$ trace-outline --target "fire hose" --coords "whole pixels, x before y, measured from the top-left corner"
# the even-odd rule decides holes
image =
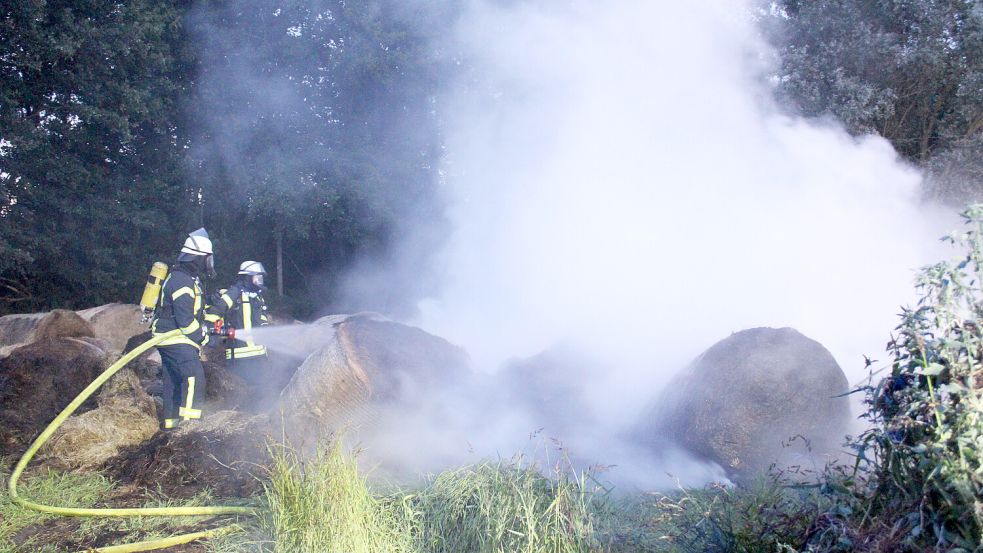
[[[34,441],[21,458],[14,469],[8,482],[8,492],[12,501],[22,507],[45,513],[64,516],[95,517],[186,516],[257,515],[257,511],[249,507],[233,506],[200,506],[133,508],[77,508],[50,506],[36,503],[19,496],[17,490],[18,480],[32,458],[68,417],[110,378],[131,361],[156,344],[170,338],[181,335],[181,330],[177,329],[152,338],[121,357],[92,382],[67,406],[57,416]],[[241,527],[237,523],[218,528],[161,539],[85,550],[89,552],[108,553],[128,553],[155,550],[191,542],[200,539],[217,537],[240,531]]]

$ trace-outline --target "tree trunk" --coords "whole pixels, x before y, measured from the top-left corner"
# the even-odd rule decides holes
[[[277,291],[279,296],[283,296],[283,259],[282,250],[283,234],[282,229],[277,229],[276,234],[276,258],[277,280]]]

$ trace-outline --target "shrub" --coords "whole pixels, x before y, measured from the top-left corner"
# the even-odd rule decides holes
[[[865,519],[882,518],[882,524],[900,535],[901,546],[913,549],[932,547],[945,551],[957,547],[971,552],[980,547],[983,524],[983,379],[983,293],[983,205],[972,205],[963,215],[970,229],[945,239],[968,250],[964,257],[923,268],[916,283],[922,297],[913,309],[904,309],[901,322],[888,346],[892,358],[891,375],[867,389],[868,417],[874,425],[853,444],[858,453],[858,469],[867,485],[864,499]]]

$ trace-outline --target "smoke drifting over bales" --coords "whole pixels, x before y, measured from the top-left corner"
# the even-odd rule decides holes
[[[879,355],[900,305],[911,299],[912,270],[933,258],[941,214],[919,202],[921,175],[900,162],[887,142],[875,137],[853,139],[834,125],[783,115],[772,103],[768,82],[770,53],[755,28],[748,6],[730,1],[660,3],[620,0],[611,2],[473,3],[456,32],[473,72],[456,87],[447,114],[447,188],[454,231],[442,255],[443,292],[422,304],[421,326],[465,346],[485,370],[494,370],[505,358],[535,354],[564,339],[607,361],[612,372],[590,382],[600,406],[616,418],[643,400],[635,390],[651,389],[705,348],[734,331],[755,326],[792,326],[828,346],[854,382],[862,376],[862,353]]]
[[[592,422],[576,429],[578,452],[586,459],[631,466],[649,479],[663,471],[618,438],[672,374],[713,343],[734,331],[757,326],[790,326],[828,346],[853,382],[863,377],[862,353],[879,356],[900,305],[910,301],[913,269],[937,257],[936,240],[947,223],[941,211],[920,203],[920,173],[900,162],[888,143],[876,137],[854,139],[835,125],[784,115],[772,102],[770,50],[757,33],[749,6],[730,0],[657,3],[632,0],[560,2],[470,2],[457,17],[452,35],[433,39],[434,50],[461,53],[463,70],[434,107],[444,136],[442,151],[432,159],[441,166],[443,198],[452,227],[433,267],[439,292],[421,301],[414,323],[467,349],[481,372],[498,372],[507,362],[559,349],[587,367],[568,380]],[[381,433],[370,447],[432,471],[432,457],[408,459],[429,450],[449,459],[472,443],[479,455],[512,453],[538,422],[504,396],[502,402],[465,391],[442,398],[420,395],[417,412],[395,411],[392,418],[445,432],[420,439]],[[359,308],[377,308],[379,288],[409,299],[432,283],[431,272],[382,272],[372,263],[349,274],[347,294]],[[429,220],[414,209],[397,221],[404,240],[392,259],[415,260],[430,247],[432,226],[421,232],[411,223]],[[341,140],[350,129],[338,127],[326,138]],[[692,471],[710,475],[712,467]]]

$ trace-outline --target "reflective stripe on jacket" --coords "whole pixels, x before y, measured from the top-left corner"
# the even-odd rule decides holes
[[[271,323],[266,313],[266,307],[265,300],[260,292],[249,292],[238,283],[225,290],[221,290],[213,296],[208,316],[209,320],[224,319],[226,325],[233,326],[236,330],[236,340],[226,350],[226,359],[242,359],[267,355],[266,347],[254,342],[251,329],[258,326],[264,326]]]
[[[167,339],[157,345],[163,346],[181,344],[188,344],[198,348],[209,340],[204,326],[203,293],[199,278],[190,274],[178,264],[165,280],[151,326],[152,333],[156,336],[179,328],[183,335]]]

